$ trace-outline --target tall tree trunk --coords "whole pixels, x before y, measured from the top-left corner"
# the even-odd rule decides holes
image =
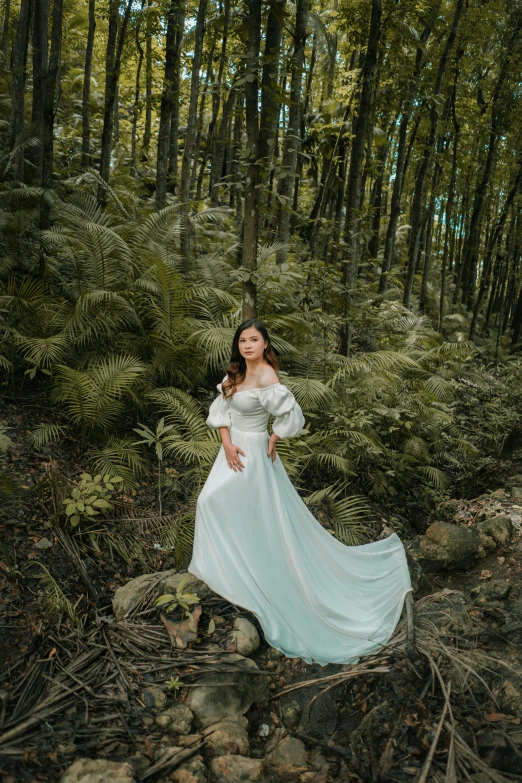
[[[486,159],[476,189],[469,229],[464,250],[464,255],[462,263],[467,276],[468,285],[465,286],[466,304],[470,310],[473,305],[473,293],[480,242],[481,227],[485,197],[492,171],[501,124],[502,112],[501,100],[504,83],[509,70],[508,63],[517,38],[520,33],[519,25],[515,27],[508,44],[505,57],[499,68],[499,75],[496,82],[491,102],[491,122]]]
[[[133,0],[128,0],[126,5],[118,36],[119,0],[111,0],[110,10],[109,29],[106,58],[106,74],[103,128],[101,142],[100,169],[100,176],[108,186],[110,177],[110,162],[112,150],[114,115],[114,109],[120,72],[122,51]],[[98,189],[98,202],[104,206],[107,200],[106,188],[101,184]]]
[[[212,90],[212,113],[209,125],[205,158],[210,157],[209,194],[210,198],[213,199],[213,190],[216,173],[216,164],[217,124],[221,102],[221,96],[224,68],[227,56],[228,31],[230,15],[230,0],[225,0],[223,12],[223,29],[221,47],[217,78]],[[221,169],[218,177],[221,177]],[[206,166],[206,159],[204,163]]]
[[[208,65],[202,92],[200,98],[199,110],[197,114],[196,135],[194,145],[194,152],[191,173],[190,188],[191,198],[194,198],[194,192],[196,188],[196,180],[198,172],[198,165],[201,148],[201,142],[203,131],[204,118],[206,99],[210,85],[213,81],[214,77],[213,70],[213,62],[215,43],[215,37],[213,37],[208,56]],[[205,152],[202,157],[202,170],[205,166]],[[196,191],[196,201],[202,196],[198,196]]]
[[[43,147],[43,96],[44,82],[48,67],[48,21],[49,9],[47,0],[34,0],[33,13],[32,46],[32,60],[33,72],[31,125],[34,133],[40,139],[38,148],[31,150],[28,154],[41,175]]]
[[[439,114],[436,100],[440,94],[448,59],[455,40],[464,2],[464,0],[457,0],[452,24],[439,64],[430,107],[430,127],[422,158],[417,173],[413,198],[409,249],[408,254],[408,265],[404,289],[403,304],[408,309],[410,304],[414,278],[419,260],[419,253],[425,182],[431,163],[434,145],[436,140],[439,120]]]
[[[170,128],[170,138],[168,180],[170,193],[175,196],[178,186],[178,171],[179,119],[181,94],[180,96],[181,84],[181,62],[182,44],[185,22],[185,6],[182,2],[179,9],[176,21],[176,30],[174,74],[172,88],[172,110]]]
[[[2,29],[2,33],[0,41],[0,51],[3,55],[5,60],[7,61],[7,56],[9,36],[10,13],[11,7],[11,0],[5,0],[4,11],[4,15]]]
[[[51,43],[48,65],[43,84],[43,114],[41,172],[41,185],[43,189],[50,189],[53,185],[54,120],[55,110],[55,101],[61,57],[63,18],[63,0],[53,0]],[[48,199],[42,198],[40,206],[40,230],[47,230],[50,225],[50,209]],[[40,254],[40,260],[39,275],[42,280],[46,275],[45,253],[42,247]]]
[[[136,47],[138,51],[138,61],[136,70],[135,85],[135,93],[132,114],[131,145],[131,172],[133,177],[137,177],[137,128],[139,115],[140,93],[141,74],[144,57],[144,52],[140,38],[144,4],[145,0],[142,0],[139,14],[136,26],[135,35]]]
[[[96,25],[95,8],[95,0],[89,0],[89,23],[85,58],[84,81],[83,85],[82,106],[82,168],[85,169],[91,165],[90,144],[90,107],[91,79],[94,41]]]
[[[146,48],[145,57],[146,67],[145,90],[145,123],[142,148],[148,158],[148,151],[150,146],[152,123],[152,85],[153,75],[152,52],[152,44],[154,28],[153,4],[152,0],[148,0],[147,6],[146,25]]]
[[[520,153],[517,165],[517,172],[514,181],[506,198],[500,215],[487,245],[486,257],[484,263],[478,294],[475,301],[469,335],[470,341],[474,338],[476,330],[477,322],[480,310],[491,281],[492,266],[493,254],[497,245],[500,241],[508,215],[516,196],[520,189],[522,182],[522,153]]]
[[[258,149],[259,131],[259,58],[261,31],[261,4],[256,0],[246,0],[244,8],[248,18],[248,43],[246,63],[247,71],[247,79],[245,83],[245,123],[247,139],[247,170],[244,189],[244,201],[242,247],[242,265],[249,276],[243,281],[242,320],[257,316],[257,286],[253,278],[257,265],[258,231],[259,221],[258,198],[259,192],[257,186],[259,179]]]
[[[180,0],[171,0],[167,15],[166,45],[164,79],[160,111],[160,121],[158,137],[155,206],[157,212],[166,207],[168,157],[170,142],[170,128],[173,98],[172,87],[175,76],[175,71],[177,55],[175,48],[176,44],[176,24]]]
[[[306,25],[308,10],[308,0],[297,0],[296,7],[296,18],[294,32],[294,48],[291,66],[290,104],[286,134],[284,139],[278,193],[279,198],[277,236],[278,242],[287,245],[289,237],[291,200],[296,172],[297,157],[300,147],[301,101],[302,80],[306,34]],[[277,254],[277,261],[281,264],[285,262],[287,254],[287,249],[282,249]]]
[[[357,277],[358,261],[358,214],[361,197],[362,172],[365,141],[367,137],[373,88],[373,78],[377,60],[378,46],[381,32],[382,0],[372,0],[370,26],[366,53],[361,73],[361,88],[356,117],[353,123],[355,125],[352,143],[347,188],[345,239],[348,251],[348,261],[343,265],[342,282],[345,291],[344,296],[339,351],[342,356],[349,356],[351,340],[351,327],[349,320],[353,297],[352,290]]]
[[[205,17],[208,0],[199,0],[199,4],[196,23],[194,53],[192,61],[191,86],[184,149],[182,161],[181,180],[181,201],[187,205],[190,195],[191,164],[196,132],[196,125],[201,64],[205,24]],[[190,228],[188,218],[188,204],[185,213],[186,217],[182,239],[181,249],[183,258],[185,272],[190,268]]]
[[[220,186],[222,182],[223,170],[226,149],[228,142],[231,118],[233,113],[237,94],[237,88],[232,87],[230,90],[224,105],[220,124],[216,135],[211,173],[211,180],[213,183],[211,194],[211,202],[212,206],[217,206],[220,202]]]
[[[284,15],[286,0],[272,0],[266,26],[265,43],[261,84],[261,107],[258,144],[259,174],[261,187],[259,195],[259,200],[261,211],[267,202],[267,190],[270,165],[273,158],[277,123],[279,116],[280,100],[278,84],[279,80],[279,67],[282,33],[282,22]]]
[[[401,200],[403,184],[408,162],[407,156],[408,136],[408,128],[421,74],[426,62],[426,44],[430,36],[437,18],[440,5],[440,1],[432,12],[422,32],[416,54],[416,59],[408,95],[405,103],[399,128],[396,164],[390,207],[390,214],[386,234],[384,251],[379,288],[379,293],[384,293],[387,287],[388,275],[393,262],[396,235],[401,209]]]
[[[24,98],[28,42],[29,42],[30,19],[32,5],[30,0],[21,0],[19,16],[15,41],[13,49],[11,83],[12,81],[12,90],[9,149],[14,155],[13,168],[14,179],[23,183],[24,175],[24,155],[21,149],[14,151],[24,127]]]

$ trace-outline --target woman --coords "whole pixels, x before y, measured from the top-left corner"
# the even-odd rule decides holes
[[[354,663],[361,655],[376,650],[388,641],[400,617],[405,595],[412,589],[404,548],[397,535],[359,546],[347,546],[327,532],[309,510],[293,486],[275,449],[279,438],[298,436],[305,423],[301,408],[290,391],[277,377],[278,364],[264,323],[251,318],[240,325],[233,338],[232,353],[226,375],[217,387],[220,394],[211,404],[206,424],[220,431],[222,445],[197,502],[194,546],[189,571],[206,583],[216,593],[256,615],[269,644],[290,658],[301,657],[308,663]],[[266,428],[270,413],[275,417],[270,436]]]

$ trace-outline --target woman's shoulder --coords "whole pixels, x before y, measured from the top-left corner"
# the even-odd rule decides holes
[[[280,383],[280,380],[277,374],[273,368],[269,366],[267,366],[260,375],[259,380],[259,387],[262,389],[270,387]]]

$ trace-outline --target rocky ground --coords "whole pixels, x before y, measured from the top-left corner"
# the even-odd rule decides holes
[[[256,617],[216,595],[191,575],[175,569],[168,553],[155,546],[154,535],[141,529],[132,533],[146,554],[146,561],[126,560],[82,548],[46,521],[49,460],[12,450],[11,459],[26,488],[8,516],[0,565],[1,635],[0,710],[0,783],[132,783],[141,781],[195,783],[378,781],[472,781],[476,783],[522,780],[522,476],[514,475],[502,488],[471,500],[453,500],[439,505],[424,533],[407,541],[414,593],[414,638],[404,616],[387,650],[351,666],[309,666],[299,658],[289,659],[266,643]],[[68,601],[57,614],[43,611],[52,596],[60,602],[59,589]],[[64,464],[70,459],[72,479],[83,467],[74,465],[72,445],[60,455]],[[167,593],[173,597],[158,607],[157,598]],[[31,429],[30,420],[16,426]]]

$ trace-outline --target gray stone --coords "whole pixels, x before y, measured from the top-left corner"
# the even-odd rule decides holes
[[[459,505],[460,501],[456,499],[451,499],[446,501],[442,501],[436,505],[436,514],[438,519],[449,522],[453,521],[455,517],[459,511]]]
[[[491,601],[496,601],[506,599],[511,589],[511,584],[505,580],[497,579],[474,587],[471,591],[471,595],[478,598],[477,603],[481,604],[485,604]]]
[[[262,773],[262,761],[238,755],[227,754],[223,756],[219,756],[213,759],[210,766],[212,783],[252,783],[261,779]]]
[[[237,617],[233,624],[233,628],[227,636],[227,644],[231,644],[235,642],[236,646],[236,652],[244,656],[250,656],[260,645],[260,638],[256,627],[247,619],[242,617]]]
[[[272,764],[282,764],[294,767],[301,767],[306,766],[307,762],[306,757],[306,748],[302,740],[289,736],[284,737],[266,757]]]
[[[510,541],[513,535],[513,524],[509,515],[505,514],[499,514],[477,522],[475,527],[480,532],[490,537],[500,544],[505,545]]]
[[[419,621],[426,619],[436,625],[438,630],[442,635],[455,636],[467,636],[473,633],[473,624],[471,619],[468,614],[466,602],[463,596],[459,593],[445,589],[436,594],[439,600],[428,603],[419,610],[420,614]]]
[[[162,709],[165,705],[167,700],[167,696],[163,690],[155,686],[144,689],[141,695],[142,700],[147,708],[154,709]]]
[[[151,761],[145,756],[139,753],[135,753],[134,755],[127,758],[126,762],[131,765],[131,766],[135,772],[137,777],[141,778],[151,764]]]
[[[447,522],[440,522],[438,521],[431,524],[427,529],[425,534],[428,539],[437,545],[443,548],[447,554],[447,568],[449,569],[466,567],[473,564],[478,554],[480,540],[477,531],[471,528],[452,524]]]
[[[171,732],[181,734],[189,734],[192,727],[193,717],[193,713],[185,704],[177,703],[171,708],[162,713],[156,717],[156,723],[162,728],[167,729]]]
[[[498,489],[492,492],[491,493],[491,497],[502,500],[507,498],[507,494],[505,490],[503,489]]]
[[[206,783],[208,778],[208,772],[206,767],[202,760],[196,757],[181,764],[175,771],[171,773],[170,778],[175,783]]]
[[[284,726],[288,729],[294,729],[299,723],[302,712],[302,709],[298,701],[294,700],[284,705],[282,709],[282,717]]]
[[[174,569],[163,572],[148,574],[144,574],[129,581],[115,592],[112,602],[114,615],[118,620],[122,619],[132,611],[143,597],[151,588],[156,596],[166,593],[175,593],[181,580],[188,576],[185,589],[187,592],[196,593],[202,601],[211,594],[210,588],[203,582],[188,572],[178,572]]]
[[[234,717],[245,714],[253,703],[266,703],[269,697],[270,692],[266,675],[260,671],[255,662],[238,654],[233,654],[226,657],[226,664],[234,663],[235,670],[223,672],[210,672],[197,679],[197,687],[190,688],[185,703],[192,711],[199,727],[203,728],[226,717]]]
[[[238,716],[235,718],[226,718],[203,729],[202,734],[208,737],[207,747],[217,756],[229,753],[234,754],[245,755],[249,754],[248,722],[247,718],[243,716]]]
[[[427,573],[432,573],[440,571],[447,567],[448,560],[448,555],[445,549],[424,536],[418,536],[405,543],[405,549],[412,559],[418,563],[422,570]]]
[[[49,548],[53,545],[51,541],[46,537],[44,537],[38,541],[35,545],[35,547],[41,550],[44,550]]]
[[[82,758],[75,761],[63,774],[59,783],[135,783],[134,772],[133,768],[127,763],[113,762],[103,759],[92,759]]]
[[[324,756],[321,751],[318,747],[313,747],[310,753],[310,763],[313,768],[320,772],[328,774],[329,770],[329,764],[327,760]]]

